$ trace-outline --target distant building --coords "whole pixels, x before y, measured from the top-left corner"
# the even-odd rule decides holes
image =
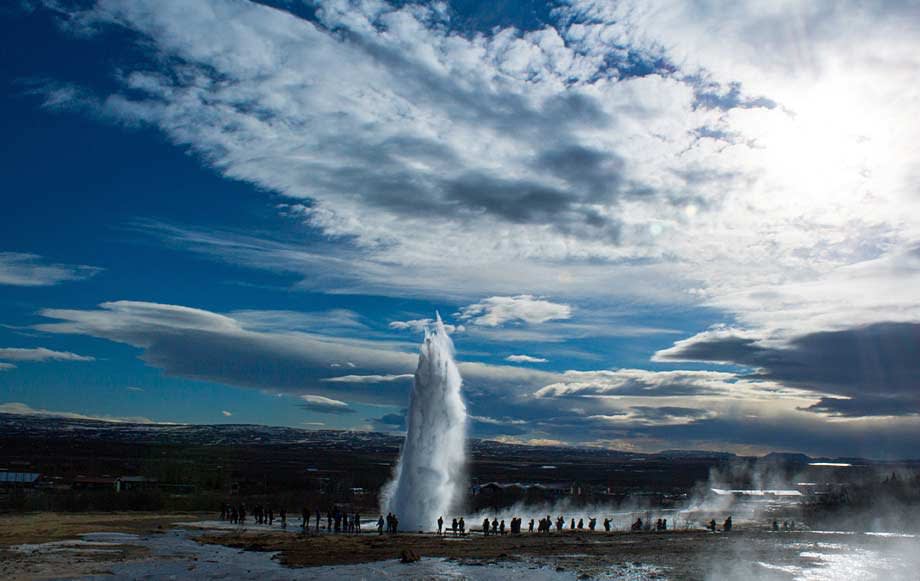
[[[99,477],[90,477],[81,475],[76,477],[72,482],[72,488],[75,490],[110,490],[117,491],[117,478],[107,476]]]
[[[158,480],[140,476],[125,476],[116,478],[115,487],[116,492],[126,491],[143,490],[157,488],[158,484]]]
[[[33,488],[41,481],[42,474],[33,472],[14,472],[0,471],[0,487],[7,488]]]

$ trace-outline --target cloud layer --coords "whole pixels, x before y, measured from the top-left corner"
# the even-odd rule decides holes
[[[77,361],[86,362],[96,360],[92,357],[79,355],[74,353],[51,350],[43,347],[37,348],[0,348],[0,360],[8,361],[27,362],[62,361]]]
[[[64,282],[81,280],[89,278],[99,273],[102,269],[90,266],[47,263],[39,256],[34,254],[10,252],[0,252],[0,285],[23,286],[27,287],[50,286]]]
[[[158,223],[133,225],[168,245],[221,261],[296,276],[295,288],[324,292],[450,298],[466,337],[487,343],[522,342],[554,363],[564,357],[543,346],[595,337],[645,337],[675,332],[665,324],[630,324],[592,312],[639,311],[704,308],[724,323],[658,350],[655,369],[557,369],[464,362],[461,367],[477,425],[498,437],[577,440],[646,448],[676,441],[702,446],[717,440],[739,448],[809,443],[815,451],[917,437],[920,294],[920,125],[920,9],[913,3],[868,4],[859,2],[695,3],[571,0],[557,4],[537,28],[502,26],[470,31],[450,6],[320,0],[309,17],[243,0],[101,0],[84,10],[51,5],[65,32],[99,43],[114,32],[137,43],[130,61],[114,59],[112,85],[104,89],[47,80],[34,86],[48,109],[75,111],[131,127],[153,127],[222,175],[270,193],[278,218],[301,226],[311,239]],[[172,375],[298,395],[315,411],[358,402],[402,405],[415,357],[413,346],[381,335],[363,339],[360,319],[352,312],[247,311],[220,313],[174,305],[116,300],[94,309],[46,309],[40,330],[105,338],[137,347],[145,361]],[[93,267],[48,264],[33,254],[0,253],[0,285],[49,285],[94,275]],[[418,331],[429,321],[409,313],[390,329]],[[543,357],[508,355],[512,363],[543,363]],[[686,362],[719,370],[667,369]],[[399,425],[391,413],[379,425]]]

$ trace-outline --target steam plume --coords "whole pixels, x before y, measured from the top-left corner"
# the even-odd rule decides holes
[[[462,379],[454,359],[454,347],[438,314],[433,328],[426,331],[412,388],[407,419],[407,433],[393,479],[385,488],[383,496],[384,510],[395,513],[404,527],[413,530],[429,530],[439,515],[447,515],[454,506],[462,490],[465,471],[466,410],[460,394]]]

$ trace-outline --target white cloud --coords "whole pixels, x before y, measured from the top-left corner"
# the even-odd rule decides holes
[[[150,365],[163,369],[169,374],[193,379],[213,381],[231,385],[291,393],[309,393],[332,398],[348,394],[349,400],[371,403],[405,403],[408,394],[405,382],[397,380],[416,369],[418,345],[384,340],[359,339],[293,331],[252,331],[233,317],[190,307],[133,301],[115,301],[101,304],[99,310],[45,309],[40,314],[58,321],[35,325],[36,329],[47,332],[88,335],[131,345],[143,349],[142,359]],[[558,379],[558,374],[513,366],[489,365],[465,360],[459,364],[467,388],[490,393],[514,393],[544,385]],[[361,371],[347,375],[365,375],[394,381],[367,382],[324,381],[330,378],[341,377],[344,368]]]
[[[724,400],[760,401],[775,401],[781,399],[792,399],[804,403],[812,403],[819,398],[817,392],[787,388],[776,382],[747,379],[735,373],[727,372],[697,370],[653,371],[640,369],[620,369],[614,370],[580,371],[566,371],[561,377],[561,381],[544,386],[534,393],[539,398],[568,397],[669,398],[685,398],[689,399],[716,398]]]
[[[389,294],[432,293],[466,297],[527,291],[535,295],[717,304],[742,317],[755,312],[736,297],[761,286],[807,284],[839,272],[844,305],[852,298],[864,317],[892,302],[850,286],[850,266],[892,255],[920,238],[919,177],[912,150],[920,138],[917,74],[920,69],[917,8],[903,2],[874,7],[859,3],[688,4],[574,0],[559,7],[541,30],[498,29],[475,35],[452,28],[448,8],[317,2],[317,23],[280,10],[236,0],[203,0],[190,10],[185,2],[161,0],[125,3],[106,0],[68,17],[71,30],[102,32],[111,25],[135,30],[155,57],[123,64],[119,91],[94,98],[93,113],[130,124],[151,124],[230,178],[244,180],[288,198],[278,211],[330,236],[310,249],[244,237],[172,231],[173,241],[224,260],[302,274],[304,288]],[[51,84],[48,100],[87,102],[87,92]]]
[[[434,320],[429,318],[417,319],[402,321],[391,321],[388,326],[392,329],[397,330],[410,330],[415,333],[422,333],[431,328],[434,324]],[[465,325],[455,325],[444,322],[444,327],[448,334],[461,333],[466,330]]]
[[[233,415],[232,412],[225,410],[224,410],[220,413],[226,417],[230,417]]]
[[[477,422],[494,425],[525,425],[529,422],[525,420],[510,418],[494,418],[486,416],[474,416],[470,416],[470,419]]]
[[[314,245],[242,234],[146,225],[168,242],[231,263],[298,275],[307,290],[455,298],[458,305],[491,296],[466,308],[470,333],[501,331],[504,338],[537,338],[526,324],[571,319],[570,304],[676,304],[712,306],[739,330],[731,336],[767,353],[819,332],[881,322],[917,323],[920,170],[914,153],[920,138],[920,41],[918,8],[911,3],[815,2],[745,3],[601,2],[573,0],[558,7],[541,30],[458,31],[440,8],[318,1],[316,23],[242,0],[140,0],[128,3],[103,0],[66,20],[83,33],[118,26],[135,32],[152,58],[120,63],[117,91],[107,96],[53,83],[44,88],[49,107],[73,104],[112,121],[153,126],[230,179],[243,180],[287,198],[278,213],[327,235]],[[370,374],[397,375],[410,372],[414,357],[404,345],[342,340],[279,325],[264,315],[225,315],[167,307],[111,303],[96,311],[46,311],[61,320],[52,329],[109,338],[142,348],[147,362],[186,377],[333,395],[329,367],[351,361]],[[730,393],[756,388],[737,378],[692,376],[573,376],[465,362],[462,369],[472,391],[486,384],[503,397],[552,386],[606,425],[625,417],[652,423],[656,415],[622,393],[708,389],[726,401],[715,420],[681,400],[657,416],[673,427],[736,430],[736,437],[783,443],[788,433],[828,442],[843,427],[815,424],[815,414],[795,411],[793,399],[760,410],[740,407]],[[523,296],[553,307],[519,312],[505,303]],[[397,401],[386,383],[356,397]],[[568,329],[557,322],[542,340],[598,331]],[[669,437],[701,440],[711,433],[669,432]],[[906,421],[882,434],[916,433]],[[875,437],[850,427],[847,442]]]
[[[65,352],[52,350],[42,347],[37,348],[0,348],[0,359],[10,361],[44,362],[45,361],[76,361],[87,362],[96,360],[92,357],[79,355],[71,352]]]
[[[573,310],[569,305],[550,302],[543,298],[538,298],[531,295],[518,295],[516,296],[495,296],[483,299],[477,303],[469,305],[460,309],[458,316],[472,324],[489,327],[496,327],[509,322],[523,322],[529,324],[535,324],[544,323],[548,321],[570,319]]]
[[[346,402],[317,395],[308,395],[300,395],[299,398],[302,402],[300,406],[308,410],[320,413],[333,414],[349,414],[355,412]]]
[[[15,369],[17,367],[13,364],[0,362],[0,371]]]
[[[348,375],[325,378],[321,381],[336,383],[374,383],[389,382],[410,379],[414,378],[412,374],[398,374],[382,375],[371,374],[367,375]]]
[[[500,435],[488,439],[498,442],[507,444],[533,446],[554,447],[563,447],[570,446],[572,443],[563,440],[548,438],[525,438],[516,436],[504,435]]]
[[[307,331],[317,333],[340,334],[345,333],[364,334],[368,332],[367,326],[361,322],[360,316],[353,311],[346,309],[332,309],[327,311],[310,312],[277,310],[246,310],[234,311],[228,314],[249,329],[263,331]]]
[[[145,417],[139,416],[120,416],[98,415],[90,415],[71,412],[50,411],[43,409],[36,409],[31,407],[26,404],[18,402],[7,402],[0,405],[0,413],[19,415],[53,417],[68,419],[102,421],[106,422],[117,423],[157,424],[166,425],[177,425],[169,422],[156,422]]]
[[[545,358],[536,357],[522,354],[516,355],[509,355],[504,359],[511,362],[520,363],[546,363],[548,360]]]
[[[89,278],[100,272],[102,269],[90,266],[45,263],[40,256],[33,254],[10,252],[0,252],[0,285],[25,286],[49,286],[68,281],[75,281]]]

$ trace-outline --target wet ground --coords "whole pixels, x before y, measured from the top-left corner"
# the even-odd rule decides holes
[[[920,540],[910,535],[857,534],[828,531],[776,533],[752,529],[713,534],[703,531],[671,531],[664,533],[578,533],[487,538],[476,535],[464,538],[442,537],[433,534],[363,535],[302,535],[297,528],[249,527],[245,530],[214,522],[201,522],[134,533],[99,532],[82,535],[75,539],[13,545],[0,548],[0,579],[113,579],[350,579],[501,579],[524,578],[536,581],[544,579],[781,579],[785,580],[840,579],[917,579],[920,568]],[[403,549],[411,549],[423,557],[418,563],[402,564],[398,558]]]

